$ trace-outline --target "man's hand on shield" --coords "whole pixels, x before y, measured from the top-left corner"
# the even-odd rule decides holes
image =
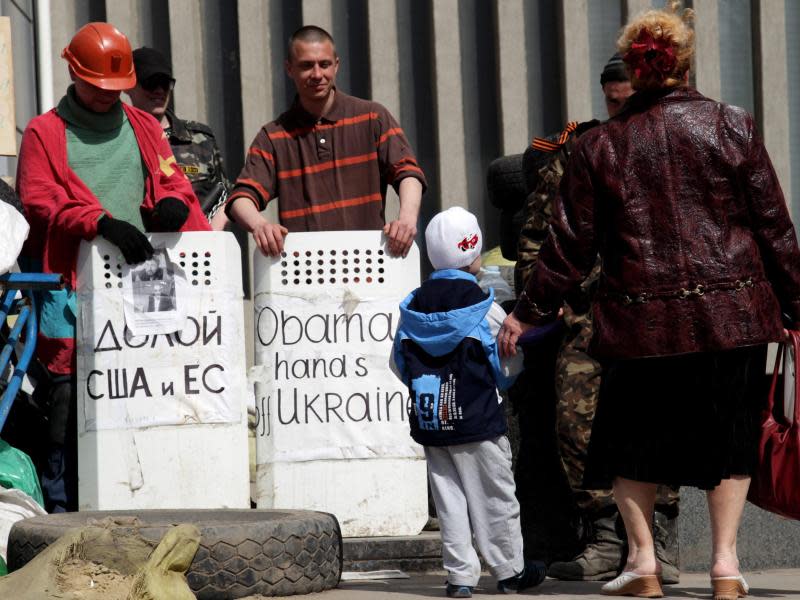
[[[283,251],[284,245],[284,238],[288,233],[288,229],[281,225],[271,223],[261,217],[261,221],[256,224],[251,231],[254,239],[258,247],[263,254],[267,256],[277,256]]]

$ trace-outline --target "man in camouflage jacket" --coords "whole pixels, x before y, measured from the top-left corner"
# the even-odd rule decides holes
[[[204,212],[216,231],[215,222],[220,218],[224,218],[224,211],[220,210],[224,204],[231,187],[225,175],[223,160],[213,133],[207,125],[194,121],[185,121],[179,118],[171,111],[167,110],[166,114],[170,125],[165,131],[178,165],[189,180]]]
[[[223,160],[212,130],[204,123],[179,119],[168,107],[175,81],[172,76],[171,65],[163,54],[153,48],[143,47],[133,51],[134,65],[137,77],[137,85],[127,92],[134,106],[150,114],[159,121],[168,139],[178,166],[188,178],[203,210],[214,231],[222,230],[229,221],[221,209],[231,188],[225,174]]]
[[[585,461],[599,392],[602,370],[600,364],[587,354],[592,328],[590,308],[592,294],[600,272],[599,262],[581,286],[581,290],[563,306],[563,319],[566,331],[558,352],[555,369],[557,442],[564,469],[578,510],[589,524],[587,544],[584,550],[571,561],[551,563],[548,573],[552,577],[568,580],[601,580],[615,577],[624,565],[626,552],[622,527],[611,490],[581,490]],[[529,188],[524,211],[524,221],[518,245],[518,258],[515,270],[515,285],[517,294],[521,293],[547,234],[554,201],[566,163],[578,137],[600,123],[594,120],[582,123],[572,122],[560,133],[544,138],[535,138],[523,157],[523,168]],[[678,510],[678,493],[663,486],[659,488],[654,524],[656,544],[665,583],[676,582],[679,578],[676,521]],[[625,100],[633,93],[621,58],[615,55],[605,67],[601,79],[609,117],[623,110]]]

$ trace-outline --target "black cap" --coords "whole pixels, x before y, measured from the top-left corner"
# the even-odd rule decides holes
[[[162,74],[172,78],[171,64],[162,53],[155,49],[147,47],[142,47],[133,51],[133,59],[137,80],[143,81],[154,75]]]
[[[630,78],[622,57],[619,53],[615,53],[609,60],[603,69],[600,80],[601,86],[608,82],[617,81],[629,81]],[[138,66],[137,68],[137,76],[138,74]]]

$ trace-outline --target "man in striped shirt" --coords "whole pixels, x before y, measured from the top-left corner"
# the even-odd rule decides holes
[[[368,230],[382,229],[387,236],[389,253],[404,256],[414,241],[421,198],[426,186],[425,177],[402,130],[389,112],[380,104],[346,95],[334,86],[339,63],[332,37],[320,27],[305,26],[290,37],[285,68],[298,90],[293,106],[274,121],[262,127],[249,149],[245,164],[226,205],[227,214],[251,233],[263,254],[273,256],[282,252],[284,237],[292,231]],[[392,185],[399,194],[400,210],[397,220],[385,224],[384,211],[387,185]],[[279,198],[279,223],[270,223],[260,213],[273,198]]]

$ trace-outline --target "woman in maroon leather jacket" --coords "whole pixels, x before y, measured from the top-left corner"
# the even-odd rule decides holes
[[[499,335],[501,352],[512,354],[519,334],[556,317],[555,310],[591,269],[599,252],[604,267],[593,310],[595,332],[591,351],[603,362],[604,372],[584,483],[589,489],[612,485],[627,530],[629,551],[625,571],[603,588],[605,593],[650,596],[661,594],[650,524],[656,484],[690,485],[708,490],[713,549],[711,575],[716,598],[735,598],[747,590],[736,556],[736,535],[755,462],[767,343],[782,339],[782,311],[791,323],[800,323],[800,250],[777,177],[750,115],[742,109],[710,100],[685,84],[693,50],[690,10],[679,16],[675,5],[669,10],[647,12],[628,24],[618,42],[637,92],[620,115],[582,135],[571,156],[556,203],[551,232],[523,294]]]

